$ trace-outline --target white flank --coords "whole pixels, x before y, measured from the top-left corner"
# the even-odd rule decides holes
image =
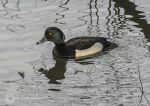
[[[77,60],[78,59],[89,57],[97,53],[102,51],[103,47],[104,46],[100,43],[95,43],[94,45],[87,49],[81,50],[75,50],[76,52],[75,56]]]

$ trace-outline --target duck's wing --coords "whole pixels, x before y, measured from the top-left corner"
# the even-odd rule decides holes
[[[92,46],[97,42],[101,42],[102,43],[107,42],[106,38],[96,37],[77,37],[72,39],[71,39],[68,41],[66,43],[67,46],[74,49],[81,50],[86,49]]]

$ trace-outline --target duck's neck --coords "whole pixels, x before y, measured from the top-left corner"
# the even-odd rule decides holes
[[[62,48],[66,47],[66,46],[65,42],[60,42],[62,43],[55,43],[55,47],[58,48]]]
[[[55,44],[55,47],[53,53],[55,56],[62,56],[66,55],[67,52],[66,45],[65,43],[60,43],[62,44]]]
[[[55,49],[54,47],[53,54],[56,56],[66,58],[72,58],[74,56],[75,52],[74,50],[68,47],[67,47],[66,43],[63,43],[59,44],[55,44]]]

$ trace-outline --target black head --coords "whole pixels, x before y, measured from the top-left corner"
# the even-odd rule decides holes
[[[55,43],[55,44],[59,44],[64,43],[65,38],[64,34],[59,28],[53,27],[49,27],[45,30],[45,34],[43,38],[38,42],[35,44],[40,44],[45,42],[46,41],[51,41]]]

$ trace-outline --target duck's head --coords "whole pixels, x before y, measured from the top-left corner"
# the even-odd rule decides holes
[[[47,41],[51,41],[55,43],[57,45],[64,43],[65,38],[64,34],[59,28],[53,27],[48,27],[45,31],[45,35],[44,36],[41,40],[36,43],[36,44],[40,44],[46,42]]]

